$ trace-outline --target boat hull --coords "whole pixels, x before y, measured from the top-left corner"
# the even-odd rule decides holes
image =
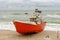
[[[23,23],[21,22],[15,21],[13,22],[15,26],[17,32],[21,34],[33,33],[37,33],[43,31],[46,25],[46,22],[42,23],[43,24],[38,24],[34,25],[34,24]]]

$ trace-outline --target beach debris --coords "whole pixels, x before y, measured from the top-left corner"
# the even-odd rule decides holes
[[[47,35],[46,38],[49,38],[49,35]]]
[[[53,40],[48,36],[50,35],[48,35],[44,37],[44,40]]]

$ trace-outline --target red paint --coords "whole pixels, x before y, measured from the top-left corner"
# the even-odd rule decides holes
[[[36,25],[25,23],[20,22],[16,21],[14,21],[14,26],[15,24],[16,30],[17,32],[23,34],[35,32],[39,32],[43,31],[44,27],[45,29],[46,23],[47,22],[45,22],[41,24],[36,24]]]

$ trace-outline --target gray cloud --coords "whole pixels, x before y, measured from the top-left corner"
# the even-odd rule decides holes
[[[17,9],[15,10],[22,9],[28,9],[37,8],[35,7],[39,8],[38,7],[42,8],[40,7],[45,8],[50,8],[48,7],[52,8],[55,8],[60,7],[60,1],[59,0],[55,1],[57,0],[49,1],[46,0],[46,2],[37,2],[39,1],[35,2],[37,1],[25,0],[8,0],[10,1],[6,0],[2,0],[1,2],[0,0],[0,9],[3,10],[8,9],[6,10],[11,10],[15,9],[13,10]]]

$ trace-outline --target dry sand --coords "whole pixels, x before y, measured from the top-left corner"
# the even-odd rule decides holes
[[[36,34],[30,35],[22,35],[16,32],[16,31],[4,30],[0,30],[0,40],[60,40],[60,35],[59,33],[59,38],[57,38],[57,32],[55,31],[44,31]]]

